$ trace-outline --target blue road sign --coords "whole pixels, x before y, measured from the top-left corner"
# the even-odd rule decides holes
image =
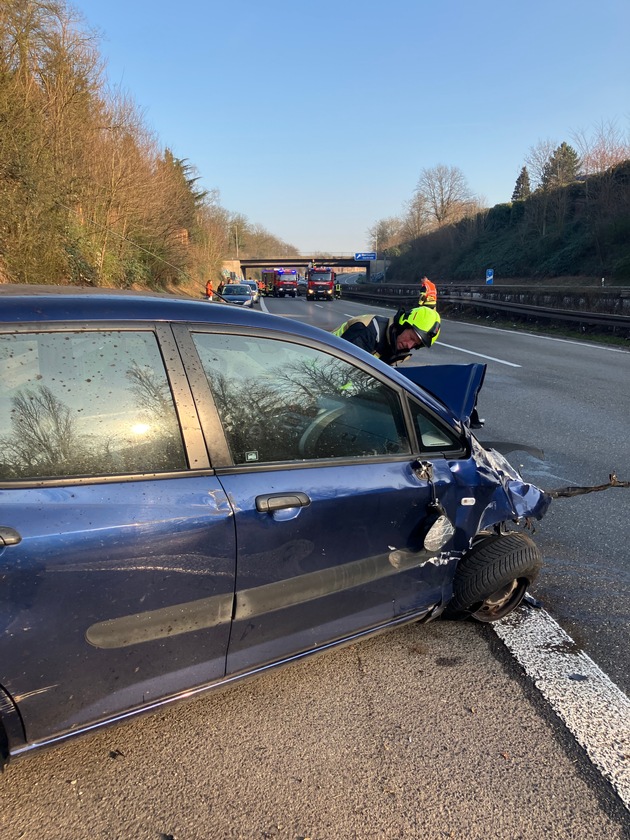
[[[376,260],[377,256],[375,252],[364,252],[360,253],[355,253],[354,258],[356,261],[361,260],[365,261],[370,260]]]
[[[486,272],[486,284],[490,285],[493,284],[494,273],[494,269],[487,269]]]

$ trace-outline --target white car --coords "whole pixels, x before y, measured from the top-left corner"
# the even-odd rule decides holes
[[[259,301],[260,295],[256,281],[252,280],[246,280],[242,281],[251,288],[253,292],[253,303],[257,303]]]

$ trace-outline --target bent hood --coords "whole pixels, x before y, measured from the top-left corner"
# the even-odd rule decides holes
[[[484,381],[487,365],[479,363],[471,364],[402,366],[396,368],[397,371],[441,401],[452,413],[455,418],[463,423],[468,423],[476,403],[478,394]]]

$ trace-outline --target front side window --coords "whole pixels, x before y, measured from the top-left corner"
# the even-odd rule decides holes
[[[155,334],[149,331],[68,331],[0,335],[0,480],[161,472],[186,469],[186,461],[176,413]]]
[[[410,406],[415,428],[422,451],[427,452],[462,451],[463,445],[454,432],[430,417],[425,409],[414,401],[410,401]]]
[[[324,352],[283,341],[245,336],[217,335],[195,333],[193,338],[213,394],[235,464],[292,461],[319,458],[362,458],[375,456],[409,454],[411,449],[405,428],[399,397],[397,393],[367,373]]]

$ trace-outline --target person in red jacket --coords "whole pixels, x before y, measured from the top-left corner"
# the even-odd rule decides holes
[[[213,300],[214,292],[213,285],[211,280],[208,280],[206,284],[205,295],[206,293],[206,298],[211,301]]]

